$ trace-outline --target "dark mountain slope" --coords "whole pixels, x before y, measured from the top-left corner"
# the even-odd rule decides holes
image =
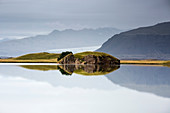
[[[166,23],[161,23],[154,26],[148,27],[144,27],[132,30],[115,35],[112,37],[102,45],[103,46],[96,51],[105,52],[106,52],[115,56],[121,59],[170,59],[170,22],[164,22]]]

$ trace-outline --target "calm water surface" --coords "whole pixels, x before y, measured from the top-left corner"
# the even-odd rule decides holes
[[[88,70],[95,67],[83,67],[84,70],[79,69],[75,70],[70,69],[66,66],[66,72],[74,71],[75,73],[61,75],[61,69],[56,66],[47,65],[43,66],[35,65],[37,66],[24,65],[20,66],[16,65],[11,65],[7,64],[5,65],[0,65],[0,113],[114,113],[112,112],[119,113],[170,113],[170,68],[166,67],[150,66],[141,66],[121,65],[120,67],[116,68],[110,73],[103,73],[104,75],[86,75],[81,74],[87,72],[92,73],[97,69]],[[102,74],[100,71],[96,72]]]

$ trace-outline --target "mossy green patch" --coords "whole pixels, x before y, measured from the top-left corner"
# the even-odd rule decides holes
[[[43,52],[41,53],[36,53],[28,54],[14,58],[12,59],[19,60],[33,60],[46,59],[58,59],[60,56],[60,54],[52,53]]]
[[[82,59],[84,57],[88,55],[102,56],[109,56],[113,58],[115,60],[119,60],[117,58],[113,57],[113,56],[106,53],[101,52],[97,52],[87,51],[88,52],[83,52],[74,54],[75,57],[78,58]]]

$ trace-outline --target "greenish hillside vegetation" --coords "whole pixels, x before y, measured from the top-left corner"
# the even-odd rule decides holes
[[[36,60],[43,59],[58,59],[60,56],[60,54],[52,53],[43,52],[41,53],[36,53],[28,54],[14,58],[16,60],[35,60],[38,59]]]
[[[113,56],[106,53],[101,52],[97,52],[87,51],[88,52],[83,52],[74,54],[75,57],[78,58],[82,58],[88,55],[102,56],[109,56],[116,60],[118,59],[114,57]]]

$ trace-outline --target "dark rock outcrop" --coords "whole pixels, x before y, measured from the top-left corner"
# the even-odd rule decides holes
[[[80,65],[78,64],[82,64],[80,59],[78,58],[75,59],[75,64]]]
[[[92,55],[88,55],[84,57],[83,60],[84,60],[86,64],[97,64],[97,60],[98,62],[97,56]]]
[[[111,56],[102,56],[88,55],[82,58],[83,59],[77,58],[71,53],[72,54],[69,54],[63,58],[58,62],[61,64],[100,64],[105,65],[103,64],[112,65],[118,65],[120,64],[120,60],[112,58]]]
[[[84,57],[83,60],[85,63],[86,64],[120,64],[120,60],[116,60],[114,59],[110,56],[98,56],[92,55],[88,55]]]
[[[73,54],[71,54],[73,53],[69,54],[63,58],[58,62],[61,64],[75,64],[75,58]]]

